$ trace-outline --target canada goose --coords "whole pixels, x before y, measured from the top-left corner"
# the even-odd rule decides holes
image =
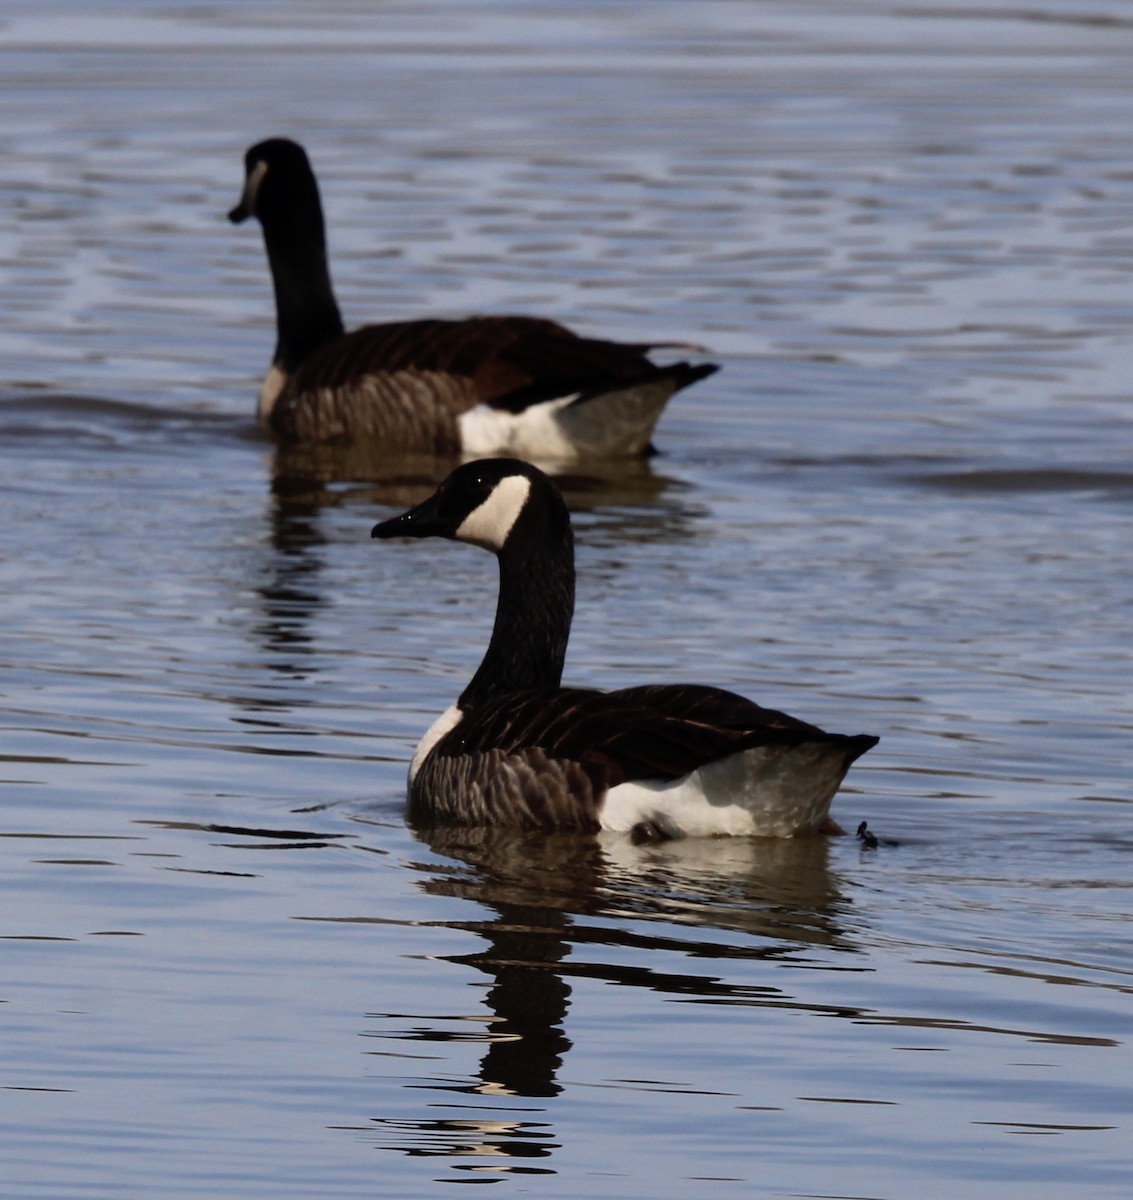
[[[373,538],[441,536],[493,550],[499,560],[500,588],[494,628],[484,660],[456,703],[437,720],[418,745],[409,770],[409,816],[416,825],[496,825],[547,829],[627,832],[640,841],[685,835],[740,834],[786,836],[819,830],[826,824],[831,801],[850,765],[878,741],[874,736],[833,734],[719,688],[687,684],[638,686],[611,692],[560,686],[574,603],[573,535],[568,511],[558,490],[538,468],[512,459],[488,459],[459,466],[430,498],[403,514],[375,525]]]
[[[278,334],[275,354],[259,394],[258,417],[285,442],[373,439],[391,451],[481,455],[504,452],[535,458],[622,457],[644,455],[661,412],[670,395],[719,369],[713,363],[656,365],[646,356],[651,344],[627,344],[581,337],[553,321],[523,316],[479,316],[461,320],[414,320],[365,326],[346,334],[333,292],[327,260],[324,223],[317,182],[301,145],[275,137],[252,146],[245,155],[246,178],[241,199],[228,215],[237,224],[254,215],[261,223],[274,286]]]

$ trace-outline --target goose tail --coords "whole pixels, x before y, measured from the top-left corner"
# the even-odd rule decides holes
[[[820,734],[816,736],[765,741],[703,765],[677,781],[641,781],[615,786],[608,794],[602,817],[602,828],[629,833],[637,839],[641,829],[656,831],[657,837],[732,835],[787,837],[840,830],[830,819],[830,806],[852,764],[879,741],[871,735]]]
[[[655,427],[669,399],[677,392],[715,373],[719,364],[680,362],[662,366],[630,384],[624,382],[593,388],[581,393],[555,413],[556,421],[568,441],[577,448],[579,456],[610,457],[636,456],[652,452],[651,441]]]

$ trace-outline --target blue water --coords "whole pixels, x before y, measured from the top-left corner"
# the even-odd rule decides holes
[[[886,3],[580,5],[461,3],[115,7],[65,0],[0,13],[0,782],[0,1196],[19,1198],[434,1196],[448,1182],[542,1197],[1127,1197],[1132,1183],[1133,891],[1129,349],[1133,339],[1133,23],[1118,3],[1017,8]],[[495,565],[467,546],[371,544],[369,525],[424,495],[449,463],[278,455],[252,424],[255,392],[274,343],[270,286],[258,231],[228,225],[247,144],[276,132],[304,141],[322,180],[335,282],[348,321],[479,311],[543,313],[595,334],[700,343],[725,369],[675,400],[658,429],[660,456],[641,469],[584,470],[564,481],[578,527],[579,601],[566,676],[584,685],[695,678],[735,688],[833,729],[881,735],[834,804],[845,827],[866,819],[883,843],[709,841],[634,848],[621,841],[462,835],[424,845],[402,821],[405,766],[419,735],[466,683],[491,629]]]

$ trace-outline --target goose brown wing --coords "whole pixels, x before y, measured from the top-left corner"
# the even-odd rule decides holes
[[[656,684],[623,689],[606,694],[625,703],[639,705],[673,718],[740,731],[777,730],[792,730],[812,734],[823,732],[817,727],[783,712],[766,708],[739,694],[721,688],[698,684]]]
[[[682,729],[688,764],[694,758],[691,766],[674,771],[673,777],[730,753],[759,746],[786,746],[820,743],[838,747],[844,754],[846,767],[878,743],[874,735],[831,733],[781,711],[763,707],[747,698],[724,689],[698,684],[646,685],[607,694],[624,702],[641,705],[666,723],[666,729]],[[709,753],[714,737],[726,742],[725,733],[734,736],[720,753]],[[644,756],[640,751],[632,750],[620,760],[628,767],[634,753]],[[626,779],[647,778],[646,774],[627,774]],[[649,726],[642,728],[647,735]]]
[[[830,736],[817,728],[773,710],[764,709],[736,694],[700,685],[656,685],[606,693],[572,688],[516,692],[490,705],[486,711],[467,713],[458,726],[435,746],[436,755],[457,756],[493,751],[511,756],[537,752],[546,758],[578,764],[599,791],[630,779],[678,779],[703,764],[748,747],[763,744],[792,744]]]
[[[649,346],[582,338],[552,320],[514,316],[487,316],[454,321],[430,319],[369,325],[348,333],[313,352],[295,372],[294,385],[297,391],[344,388],[374,374],[428,373],[452,376],[471,381],[473,402],[484,402],[517,412],[532,403],[617,382],[633,383],[660,370],[644,356]]]
[[[598,751],[609,760],[610,784],[641,779],[676,779],[709,762],[757,745],[791,745],[831,736],[812,725],[775,710],[765,708],[740,695],[706,685],[678,684],[674,685],[647,685],[608,693],[606,699],[639,716],[618,730],[612,728]]]

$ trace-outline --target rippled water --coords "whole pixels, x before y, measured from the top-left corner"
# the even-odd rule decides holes
[[[469,1182],[534,1196],[1127,1197],[1133,1172],[1133,871],[1129,356],[1133,335],[1133,20],[1113,0],[1028,7],[828,0],[788,4],[348,4],[34,6],[14,0],[0,14],[0,502],[5,636],[0,650],[2,1195],[14,1197],[410,1197]],[[663,845],[466,835],[424,845],[403,824],[404,768],[417,736],[469,678],[491,626],[495,566],[466,546],[370,544],[371,522],[422,495],[447,464],[276,456],[250,418],[273,338],[270,287],[257,230],[227,226],[247,144],[276,131],[305,140],[323,183],[335,277],[348,321],[475,310],[544,312],[596,333],[703,343],[726,369],[673,403],[649,467],[566,478],[579,538],[579,603],[567,677],[589,685],[690,678],[730,685],[834,729],[882,736],[834,805],[845,826],[867,819],[883,843],[710,841]]]

